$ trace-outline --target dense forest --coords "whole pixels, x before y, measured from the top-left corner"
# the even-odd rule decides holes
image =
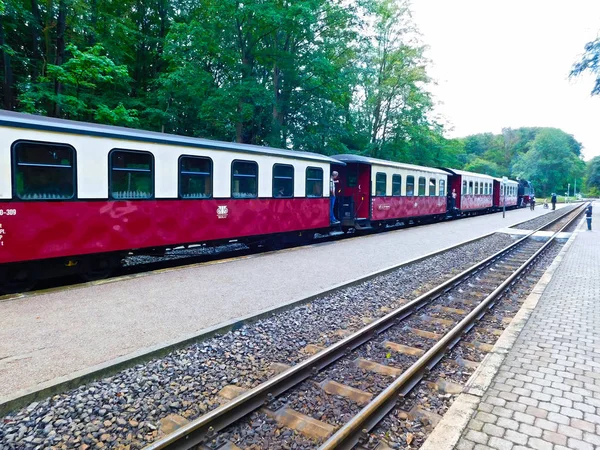
[[[412,21],[409,0],[252,0],[243,3],[231,0],[88,0],[0,0],[0,93],[2,108],[69,119],[121,125],[170,133],[332,154],[349,152],[417,164],[463,168],[499,176],[532,178],[542,193],[561,191],[572,178],[582,177],[586,167],[581,158],[581,144],[561,130],[541,128],[504,129],[501,135],[485,134],[446,140],[444,127],[434,114],[424,45]]]

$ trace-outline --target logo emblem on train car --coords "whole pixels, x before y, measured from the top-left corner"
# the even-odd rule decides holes
[[[382,205],[378,205],[378,210],[388,210],[392,207],[390,205],[384,204],[380,204]]]
[[[224,219],[228,217],[228,212],[229,214],[228,207],[226,206],[218,206],[217,211],[216,209],[217,217],[220,219]]]

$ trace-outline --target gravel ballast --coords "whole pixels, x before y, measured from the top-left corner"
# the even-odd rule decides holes
[[[308,344],[318,342],[330,343],[342,338],[334,332],[338,330],[356,330],[364,325],[363,318],[383,317],[386,308],[397,308],[405,299],[414,297],[416,289],[421,292],[508,245],[513,239],[506,235],[498,234],[408,266],[361,284],[340,290],[325,297],[218,337],[176,351],[165,357],[123,371],[116,375],[30,405],[3,418],[0,424],[0,448],[78,448],[82,445],[99,447],[118,445],[140,448],[158,437],[159,420],[174,412],[191,420],[218,406],[220,389],[229,384],[251,388],[273,375],[269,367],[274,362],[294,364],[309,356],[301,350]],[[260,426],[270,428],[271,422],[261,422]]]

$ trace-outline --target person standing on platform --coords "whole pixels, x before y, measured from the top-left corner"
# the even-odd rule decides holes
[[[340,222],[336,218],[334,214],[334,209],[336,198],[336,184],[339,183],[338,176],[339,175],[337,171],[333,171],[331,175],[330,182],[330,220],[331,224],[337,224]]]
[[[590,204],[586,209],[585,213],[586,215],[587,226],[589,231],[591,231],[592,217],[592,205]]]
[[[530,209],[533,211],[535,208],[535,201],[536,201],[534,196],[532,196],[530,200]]]
[[[552,193],[551,201],[552,205],[552,210],[555,210],[556,206],[556,204],[557,198],[555,193]]]

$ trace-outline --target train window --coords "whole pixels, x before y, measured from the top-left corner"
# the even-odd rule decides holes
[[[65,200],[74,198],[76,182],[75,168],[75,151],[73,147],[62,144],[51,144],[20,141],[14,144],[13,149],[14,192],[19,199],[26,200]]]
[[[385,196],[387,192],[386,193],[387,187],[387,174],[383,173],[377,173],[376,176],[376,196]]]
[[[231,180],[232,184],[231,195],[232,198],[256,198],[258,195],[258,163],[251,161],[234,161],[232,164],[232,176]]]
[[[425,196],[426,194],[426,181],[425,177],[419,177],[418,195],[421,196]]]
[[[294,167],[290,165],[276,164],[273,167],[273,198],[292,198],[294,195]]]
[[[319,168],[311,167],[306,168],[306,197],[323,197],[323,169]]]
[[[473,181],[469,181],[469,195],[474,195],[474,190]]]
[[[475,195],[481,195],[482,193],[482,189],[483,183],[475,182]]]
[[[414,196],[414,176],[407,176],[406,189],[406,195],[409,196]]]
[[[181,156],[179,159],[179,197],[186,199],[204,199],[212,197],[212,161],[210,158],[190,156]]]
[[[445,184],[445,180],[440,180],[439,183],[439,196],[441,197],[446,196]]]
[[[358,173],[359,167],[357,163],[353,165],[347,167],[346,178],[346,186],[349,187],[356,187],[358,184]]]
[[[392,177],[392,196],[401,196],[401,175],[395,173]]]
[[[434,178],[430,178],[429,183],[429,196],[436,196],[436,179]]]
[[[484,183],[484,193],[482,194],[487,195],[489,194],[489,183],[485,182],[487,183]]]
[[[109,184],[109,191],[112,198],[117,199],[145,199],[152,198],[154,193],[154,158],[151,153],[138,151],[122,150],[112,150],[109,154],[109,171],[110,175]]]
[[[462,191],[462,195],[466,195],[468,194],[467,181],[465,180],[463,180]]]

